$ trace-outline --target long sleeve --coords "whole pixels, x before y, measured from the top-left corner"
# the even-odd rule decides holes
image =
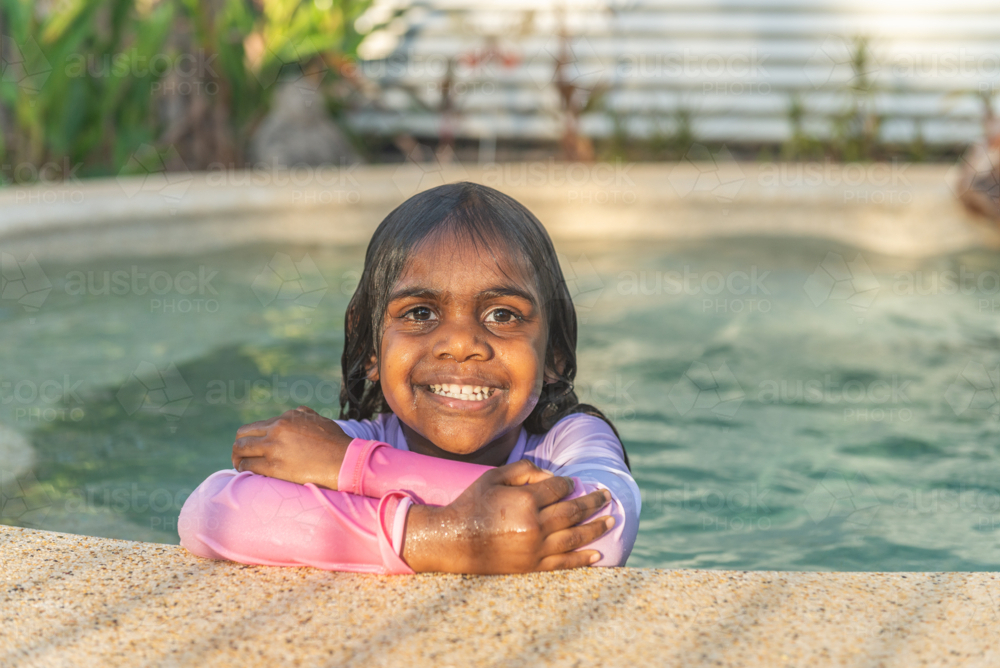
[[[411,495],[416,503],[427,505],[447,505],[491,467],[441,459],[398,449],[377,441],[354,439],[349,446],[338,479],[338,489],[363,496],[378,498],[392,490],[401,490]],[[595,566],[619,566],[625,564],[636,538],[638,522],[638,509],[634,506],[631,491],[608,472],[588,470],[584,462],[573,462],[584,476],[571,476],[575,484],[574,491],[563,500],[578,498],[599,489],[608,489],[612,495],[611,503],[590,516],[585,523],[610,513],[615,519],[615,527],[595,541],[578,549],[583,550],[596,549],[603,555]],[[551,469],[557,475],[569,475],[553,465]]]
[[[406,513],[412,500],[405,492],[388,490],[377,499],[318,488],[311,484],[302,485],[231,469],[217,472],[204,481],[187,499],[181,511],[178,523],[181,545],[197,556],[263,565],[288,566],[309,566],[329,570],[384,574],[411,574],[415,572],[398,556]]]
[[[339,474],[338,492],[229,469],[212,475],[188,497],[177,523],[182,545],[197,556],[263,565],[312,566],[322,569],[374,573],[414,573],[400,556],[410,504],[447,505],[491,467],[446,460],[397,449],[381,441],[358,438],[351,442]],[[597,549],[602,555],[596,566],[622,566],[626,562],[636,538],[641,500],[636,486],[623,462],[621,445],[605,423],[589,416],[580,415],[562,419],[526,458],[556,474],[573,478],[576,487],[567,499],[577,498],[603,487],[612,493],[612,502],[584,521],[609,514],[615,517],[616,527],[582,549]]]
[[[375,440],[353,439],[349,445],[339,472],[337,486],[339,490],[367,497],[380,498],[391,490],[404,490],[413,497],[414,501],[422,505],[444,506],[449,504],[483,474],[495,467],[448,460],[394,448],[389,444]]]
[[[603,420],[592,415],[575,414],[563,418],[551,429],[547,438],[550,446],[538,464],[560,475],[582,481],[582,488],[590,490],[601,488],[608,489],[612,495],[610,514],[615,517],[616,523],[612,530],[587,547],[599,550],[603,556],[594,566],[625,566],[637,538],[641,505],[640,491],[624,461],[624,449],[611,427]]]

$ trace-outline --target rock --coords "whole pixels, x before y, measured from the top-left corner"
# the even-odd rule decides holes
[[[255,163],[286,167],[303,165],[316,166],[322,165],[349,166],[363,161],[337,126],[328,116],[322,97],[317,91],[313,82],[305,78],[297,81],[282,83],[276,92],[273,106],[251,139],[251,157]]]
[[[1000,119],[988,115],[985,124],[985,136],[983,140],[972,145],[963,156],[957,176],[952,186],[959,198],[968,210],[1000,222]]]
[[[34,451],[28,439],[20,433],[0,423],[0,485],[5,485],[12,482],[33,467],[35,460]]]

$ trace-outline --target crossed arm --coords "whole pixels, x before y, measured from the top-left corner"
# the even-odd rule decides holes
[[[333,570],[381,573],[407,573],[431,571],[473,573],[508,573],[624,563],[635,537],[635,517],[628,518],[621,501],[595,483],[554,475],[524,461],[497,468],[444,460],[399,450],[382,443],[351,439],[333,422],[301,407],[274,419],[241,428],[232,456],[237,470],[220,471],[209,478],[187,499],[178,525],[183,545],[199,556],[270,565],[311,566]]]

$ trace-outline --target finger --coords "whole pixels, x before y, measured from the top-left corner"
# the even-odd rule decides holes
[[[542,544],[542,554],[550,555],[571,552],[598,539],[615,525],[615,519],[611,516],[606,516],[589,523],[555,532],[546,537]]]
[[[233,468],[238,470],[240,467],[240,460],[252,457],[263,457],[268,454],[267,449],[264,445],[266,437],[258,436],[245,436],[242,438],[238,438],[233,444],[233,451],[231,457],[233,464]]]
[[[540,468],[528,460],[519,460],[519,461],[499,467],[490,472],[496,479],[498,483],[513,486],[520,486],[539,482],[553,477],[553,474]]]
[[[287,410],[279,417],[289,419],[297,419],[317,417],[322,417],[307,406],[301,405],[295,408]]]
[[[294,410],[300,419],[304,419],[312,421],[317,421],[324,422],[328,420],[328,418],[326,418],[307,406],[300,406]]]
[[[577,525],[592,515],[598,510],[610,502],[610,493],[602,489],[578,498],[554,503],[544,508],[539,516],[544,533],[548,534]]]
[[[271,477],[277,477],[274,474],[274,466],[262,457],[253,457],[249,458],[244,458],[239,461],[236,467],[239,472],[251,472],[259,475],[263,475]]]
[[[549,571],[571,569],[588,566],[602,558],[600,552],[593,550],[586,550],[588,551],[574,552],[566,554],[552,555],[542,559],[536,571]]]
[[[277,418],[271,418],[266,420],[253,422],[242,426],[236,432],[237,438],[244,436],[260,436],[266,434],[268,428]]]
[[[236,440],[233,445],[232,456],[234,460],[251,457],[261,457],[267,454],[267,437],[263,436],[245,436]]]
[[[531,493],[537,508],[541,509],[556,503],[565,497],[573,493],[575,486],[573,479],[568,477],[555,476],[544,480],[523,486],[525,490]]]

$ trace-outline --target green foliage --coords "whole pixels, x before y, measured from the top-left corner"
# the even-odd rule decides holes
[[[47,14],[37,9],[33,0],[0,0],[0,157],[4,164],[26,166],[0,175],[3,181],[55,180],[67,176],[65,168],[38,170],[43,165],[74,165],[76,176],[116,175],[142,148],[152,146],[160,155],[171,151],[190,169],[206,168],[206,154],[239,163],[252,129],[266,111],[277,82],[290,75],[313,77],[320,84],[336,79],[342,66],[352,61],[361,38],[353,27],[356,18],[370,5],[368,0],[64,0]]]
[[[672,114],[664,116],[653,113],[649,115],[653,127],[648,137],[637,139],[628,132],[625,118],[620,113],[608,111],[613,123],[613,130],[611,135],[601,148],[601,159],[606,160],[647,160],[666,161],[681,160],[686,156],[696,140],[692,128],[692,112],[687,106],[679,105]]]
[[[674,114],[674,132],[665,138],[664,147],[666,154],[671,160],[678,160],[684,157],[696,141],[692,127],[692,113],[689,107],[679,105]]]
[[[786,160],[813,160],[828,157],[847,162],[866,161],[884,157],[886,147],[880,143],[879,134],[883,118],[875,110],[875,95],[880,89],[871,76],[874,66],[868,40],[865,36],[854,37],[851,57],[852,79],[840,89],[846,94],[847,102],[842,110],[830,117],[831,131],[828,139],[823,140],[809,134],[805,129],[806,108],[797,94],[791,96],[788,111],[788,118],[791,129],[791,136],[782,147],[781,157]]]
[[[805,109],[799,96],[793,96],[789,106],[788,116],[791,127],[791,138],[782,146],[781,157],[785,160],[810,160],[823,158],[827,149],[822,142],[808,134],[804,127]]]
[[[875,159],[878,148],[879,131],[882,119],[874,110],[874,95],[878,90],[870,75],[872,65],[868,39],[862,36],[855,38],[851,62],[853,76],[847,88],[849,95],[849,103],[842,113],[834,117],[831,150],[835,157],[847,162]]]

